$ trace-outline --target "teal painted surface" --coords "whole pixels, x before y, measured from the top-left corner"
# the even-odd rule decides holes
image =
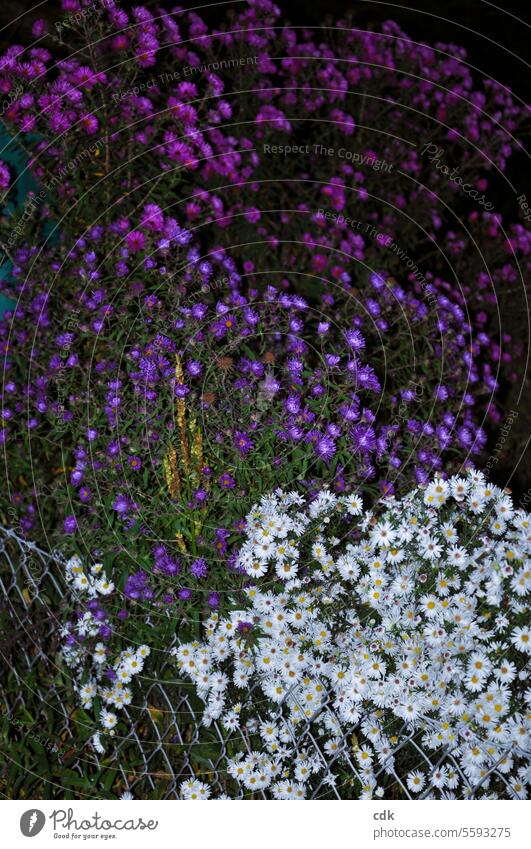
[[[0,158],[10,169],[12,186],[9,190],[7,200],[2,211],[17,219],[24,211],[24,201],[30,192],[39,193],[39,186],[28,168],[28,155],[24,147],[28,143],[33,143],[41,139],[37,136],[32,134],[22,135],[22,142],[18,141],[0,125]],[[0,284],[3,288],[11,283],[11,275],[12,263],[8,258],[2,255],[0,265]],[[0,294],[0,317],[15,306],[15,302],[4,294]],[[53,222],[47,221],[43,230],[45,237],[55,228]],[[50,240],[51,244],[57,242],[57,233]]]
[[[4,313],[13,309],[16,303],[13,300],[6,297],[0,293],[0,319],[4,314]],[[4,270],[2,269],[0,273],[0,277],[4,278]]]

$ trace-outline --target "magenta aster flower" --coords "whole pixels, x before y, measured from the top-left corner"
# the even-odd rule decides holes
[[[125,240],[126,244],[130,251],[134,253],[141,251],[145,247],[146,237],[142,232],[138,231],[130,231],[127,235]]]
[[[162,209],[157,204],[147,204],[144,208],[140,220],[141,226],[151,231],[162,231],[164,224],[164,217]]]

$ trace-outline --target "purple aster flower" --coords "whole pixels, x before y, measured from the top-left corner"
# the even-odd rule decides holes
[[[175,395],[179,398],[184,398],[189,393],[190,389],[184,384],[176,383],[174,389]]]
[[[238,632],[243,635],[250,634],[253,630],[254,625],[250,622],[244,621],[239,621],[237,627]]]
[[[135,455],[135,456],[129,458],[128,463],[131,469],[135,470],[140,470],[142,466],[142,462],[140,458],[139,457]]]
[[[82,481],[84,474],[82,469],[76,468],[71,474],[70,480],[73,486],[77,486]]]
[[[338,476],[334,481],[334,489],[337,493],[341,493],[345,491],[346,485],[345,479],[341,476]]]
[[[186,368],[189,374],[193,377],[199,376],[202,372],[203,368],[202,364],[198,361],[194,360],[191,360],[187,363]]]
[[[331,423],[327,425],[326,429],[326,433],[330,436],[334,438],[336,438],[340,436],[341,432],[341,430],[339,426],[333,423]]]
[[[215,543],[214,543],[216,550],[219,554],[224,554],[227,549],[227,540],[230,535],[230,531],[220,528],[215,531]]]
[[[164,217],[161,208],[155,204],[147,204],[144,208],[141,217],[141,225],[147,229],[153,231],[159,231],[163,229],[164,223]]]
[[[56,341],[57,345],[62,348],[67,349],[71,346],[75,338],[74,333],[65,332],[56,337]]]
[[[79,496],[80,500],[84,503],[89,503],[91,500],[91,491],[89,487],[84,486],[79,489]]]
[[[271,399],[277,394],[280,389],[280,382],[274,378],[270,372],[267,372],[263,381],[260,385],[261,389],[267,397]]]
[[[224,473],[219,479],[219,484],[222,489],[232,489],[236,487],[236,482],[234,478],[228,473]]]
[[[374,429],[368,425],[360,424],[352,428],[349,435],[353,444],[354,452],[367,453],[374,449],[376,440]]]
[[[319,437],[315,443],[314,449],[316,454],[327,464],[333,457],[336,451],[336,446],[334,441],[329,436],[325,435]]]
[[[124,589],[124,595],[129,598],[133,599],[146,598],[150,595],[149,590],[148,575],[144,570],[140,570],[135,574],[128,576]]]
[[[303,369],[303,362],[300,358],[292,357],[287,362],[287,367],[291,375],[296,375],[301,373]]]
[[[196,304],[192,307],[191,312],[193,318],[200,320],[204,318],[209,308],[204,304]]]
[[[214,591],[209,594],[207,602],[209,607],[214,609],[218,607],[220,603],[220,594]]]
[[[345,338],[349,346],[355,351],[362,350],[365,346],[365,340],[360,331],[355,329],[345,332]]]
[[[192,592],[190,589],[186,588],[181,588],[183,589],[179,590],[178,596],[180,600],[185,601],[189,601],[192,597]]]
[[[66,533],[70,534],[75,532],[77,528],[77,521],[75,515],[68,515],[64,520],[63,526]]]
[[[234,442],[235,446],[241,455],[244,456],[251,451],[254,447],[254,443],[250,438],[247,433],[240,431],[235,431],[234,436]]]
[[[180,573],[181,569],[180,564],[168,554],[165,554],[155,560],[155,568],[162,572],[170,577],[172,577]]]
[[[300,397],[297,395],[289,395],[285,402],[285,408],[291,415],[295,415],[299,412],[301,404]]]
[[[197,558],[190,566],[190,572],[194,578],[198,580],[205,577],[208,573],[208,567],[206,561],[202,558]]]
[[[296,425],[290,425],[287,431],[288,436],[290,440],[296,442],[301,440],[303,436],[304,432],[303,432],[302,428]]]
[[[129,501],[127,497],[123,494],[119,494],[115,499],[112,505],[113,509],[117,512],[122,514],[127,512],[129,508]]]
[[[339,412],[346,421],[351,422],[358,420],[360,416],[359,408],[356,402],[351,404],[342,404],[340,408],[339,407]]]

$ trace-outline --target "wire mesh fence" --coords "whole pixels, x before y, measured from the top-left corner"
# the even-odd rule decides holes
[[[223,795],[232,798],[271,798],[266,789],[246,791],[227,773],[227,760],[239,753],[250,756],[256,747],[256,722],[230,732],[214,720],[207,729],[201,723],[202,705],[191,685],[177,679],[175,661],[170,655],[171,644],[158,654],[158,660],[141,679],[133,704],[123,710],[129,732],[115,735],[104,754],[98,755],[88,740],[96,728],[85,728],[80,740],[77,716],[78,703],[73,687],[68,687],[68,673],[61,680],[60,630],[69,606],[68,591],[63,578],[65,561],[58,553],[49,554],[11,530],[0,527],[0,580],[4,634],[0,643],[7,684],[2,689],[2,708],[5,716],[12,717],[24,710],[27,700],[45,705],[53,717],[53,729],[48,729],[57,743],[58,757],[80,776],[107,774],[106,789],[116,793],[128,790],[137,798],[178,799],[182,781],[199,777],[210,785],[213,797]],[[405,722],[397,735],[398,742],[373,769],[374,780],[385,789],[385,798],[408,799],[430,797],[436,787],[437,771],[442,767],[459,777],[459,798],[483,798],[493,791],[501,798],[513,797],[501,766],[514,756],[528,758],[530,753],[512,742],[483,770],[480,779],[472,782],[461,768],[457,751],[447,744],[430,753],[422,745],[422,735],[430,730],[428,721],[422,731],[409,731]],[[355,755],[351,729],[339,735],[339,742],[332,754],[324,749],[317,714],[303,719],[289,741],[294,754],[301,753],[319,760],[320,770],[306,798],[327,799],[356,798],[365,779]],[[420,795],[411,793],[402,771],[396,767],[397,761],[425,769],[430,778]],[[251,687],[243,699],[256,708],[258,720],[264,704]],[[338,722],[330,697],[317,712]],[[284,703],[274,708],[281,723]]]

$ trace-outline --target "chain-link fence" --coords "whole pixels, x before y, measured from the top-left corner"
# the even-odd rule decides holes
[[[64,562],[60,556],[46,553],[11,530],[0,528],[0,579],[4,633],[0,643],[8,684],[2,688],[3,712],[10,718],[23,711],[28,698],[46,706],[54,718],[53,734],[60,757],[68,755],[69,770],[81,775],[100,775],[103,767],[110,778],[104,786],[115,794],[127,789],[137,798],[179,798],[179,785],[186,779],[199,777],[212,787],[212,795],[228,794],[232,798],[270,798],[265,790],[246,792],[227,773],[227,759],[238,753],[250,754],[256,746],[256,735],[246,728],[228,733],[220,723],[213,722],[207,729],[201,723],[201,705],[191,685],[176,679],[176,663],[167,650],[160,653],[135,690],[134,704],[123,710],[130,730],[126,735],[116,735],[104,755],[97,756],[88,740],[96,728],[85,727],[79,740],[79,723],[75,718],[78,707],[77,698],[59,659],[60,631],[70,602],[63,578]],[[501,766],[510,758],[530,756],[512,742],[484,771],[479,781],[471,782],[461,767],[455,751],[446,746],[428,754],[420,743],[429,726],[411,733],[405,723],[396,736],[399,741],[373,770],[374,779],[385,788],[385,798],[405,799],[429,797],[434,790],[437,770],[443,767],[459,776],[459,798],[478,798],[493,792],[503,799],[512,796]],[[318,730],[317,713],[300,723],[290,742],[293,750],[318,758],[321,768],[308,798],[354,799],[365,779],[356,759],[351,730],[341,735],[333,755],[326,752]],[[421,794],[412,794],[396,764],[397,760],[432,776]],[[317,712],[337,719],[329,700]],[[275,708],[281,720],[283,704]],[[264,705],[256,698],[257,711]],[[254,696],[251,689],[246,696],[249,700]]]

